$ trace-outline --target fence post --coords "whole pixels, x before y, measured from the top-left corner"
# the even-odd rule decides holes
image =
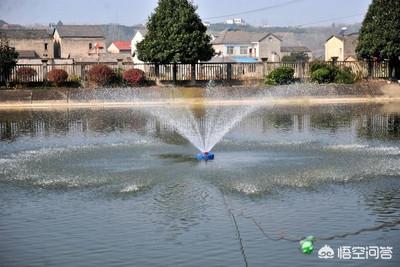
[[[369,59],[367,60],[368,72],[368,79],[371,79],[373,76],[373,64],[371,60]]]
[[[230,81],[231,81],[232,77],[232,63],[227,63],[227,80]]]
[[[197,80],[196,77],[197,79],[196,74],[196,65],[197,64],[193,63],[191,65],[191,80],[192,84],[195,84],[196,80]]]
[[[47,80],[48,69],[47,64],[48,60],[46,59],[42,59],[42,63],[43,77],[43,82],[46,82]]]
[[[175,61],[173,64],[173,83],[176,84],[177,82],[177,65]]]
[[[122,58],[118,58],[117,61],[117,67],[118,69],[122,69],[123,68],[123,64],[121,63],[123,63],[123,59]]]
[[[86,78],[85,75],[86,77],[85,70],[85,64],[81,63],[80,62],[81,70],[81,79],[83,82],[87,79]]]

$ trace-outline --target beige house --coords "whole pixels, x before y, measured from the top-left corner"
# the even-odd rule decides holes
[[[253,58],[260,61],[279,62],[281,58],[281,47],[282,39],[271,33],[260,33],[230,30],[225,30],[218,35],[212,42],[213,47],[219,58],[223,61],[223,57],[233,57],[237,59],[244,58]]]
[[[127,41],[115,41],[111,43],[111,45],[107,48],[107,52],[109,53],[116,54],[125,54],[130,55],[131,53],[131,43]]]
[[[137,44],[142,41],[147,33],[147,29],[141,29],[137,31],[136,32],[131,41],[131,53],[133,60],[134,63],[143,63],[140,59],[139,61],[137,50]]]
[[[53,36],[54,44],[54,52],[55,58],[64,58],[83,59],[89,57],[97,57],[101,54],[105,53],[105,38],[103,32],[99,26],[87,25],[58,25],[54,30]]]
[[[293,54],[298,53],[302,53],[307,55],[309,59],[309,61],[312,61],[313,57],[312,51],[307,47],[303,46],[282,46],[281,49],[281,55],[282,59],[284,56],[290,56]]]
[[[19,61],[24,60],[24,61],[35,60],[40,62],[41,59],[50,59],[54,58],[53,47],[53,43],[52,38],[48,31],[43,29],[0,29],[0,35],[4,35],[9,41],[10,46],[14,47],[19,54]]]
[[[354,32],[353,34],[338,36],[340,35],[334,35],[327,39],[325,43],[325,61],[330,61],[334,58],[337,58],[338,61],[356,61],[357,59],[355,50],[357,46],[359,34]]]

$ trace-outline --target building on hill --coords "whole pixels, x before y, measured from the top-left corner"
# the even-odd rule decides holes
[[[281,58],[281,47],[282,39],[271,33],[264,33],[250,32],[231,30],[225,30],[218,35],[212,42],[213,47],[219,58],[230,57],[244,57],[255,58],[260,61],[279,62]]]
[[[134,63],[143,63],[143,61],[139,60],[137,52],[137,44],[142,41],[147,33],[147,29],[143,28],[136,31],[131,41],[131,53],[133,60]]]
[[[291,56],[294,54],[305,54],[308,58],[309,62],[310,61],[313,59],[313,55],[311,50],[307,47],[303,46],[282,46],[281,49],[281,56],[282,58],[286,56]]]
[[[115,41],[111,43],[111,45],[107,48],[107,52],[114,54],[124,54],[131,55],[131,42],[125,41]]]
[[[357,33],[354,33],[346,35],[333,35],[326,40],[325,45],[325,61],[330,61],[334,58],[340,61],[356,61],[357,59],[355,50],[357,46],[359,34]]]
[[[100,26],[90,25],[57,25],[54,30],[53,34],[54,42],[54,52],[55,58],[77,58],[94,57],[99,56],[99,54],[105,53],[105,37],[103,32]]]
[[[230,25],[247,25],[247,23],[243,20],[245,19],[239,18],[232,18],[234,19],[229,19],[225,20],[225,22],[223,23]]]
[[[19,59],[50,59],[54,58],[53,41],[51,35],[47,30],[39,29],[21,29],[0,29],[0,35],[5,36],[8,40],[10,46],[15,48],[18,53],[20,54]]]

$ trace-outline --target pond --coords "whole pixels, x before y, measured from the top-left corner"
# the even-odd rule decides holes
[[[5,266],[321,266],[336,266],[341,263],[350,266],[399,266],[400,223],[400,112],[382,105],[347,105],[293,106],[264,107],[245,114],[213,149],[216,157],[214,161],[197,161],[194,156],[198,151],[184,138],[174,125],[141,107],[81,109],[0,111],[0,265]],[[352,259],[340,258],[337,252],[347,246],[385,249],[392,247],[392,259],[378,258],[356,259],[353,250]],[[311,255],[302,254],[298,241],[309,235],[315,236],[314,251]],[[318,256],[318,250],[327,244],[336,253],[332,259],[323,259]]]

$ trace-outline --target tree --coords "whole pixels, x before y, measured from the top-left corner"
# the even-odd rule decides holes
[[[309,55],[308,57],[307,53],[301,52],[296,52],[294,53],[289,54],[291,55],[287,55],[283,57],[282,58],[282,62],[289,63],[304,62],[308,62],[309,60]]]
[[[369,60],[377,59],[378,60],[389,60],[389,67],[392,78],[400,78],[400,27],[400,0],[374,0],[369,7],[367,14],[364,20],[360,31],[359,42],[356,51],[359,57]]]
[[[9,77],[13,68],[16,66],[18,55],[18,53],[16,52],[14,47],[10,47],[9,44],[8,40],[5,36],[1,36],[0,41],[0,73],[1,77],[0,81],[8,82]]]
[[[210,42],[212,38],[206,34],[207,28],[203,24],[200,18],[196,12],[197,7],[187,0],[159,0],[158,5],[154,12],[150,15],[147,26],[148,31],[143,41],[137,44],[138,58],[145,62],[150,62],[158,64],[175,63],[180,63],[193,64],[199,61],[207,61],[214,55],[214,51]]]

